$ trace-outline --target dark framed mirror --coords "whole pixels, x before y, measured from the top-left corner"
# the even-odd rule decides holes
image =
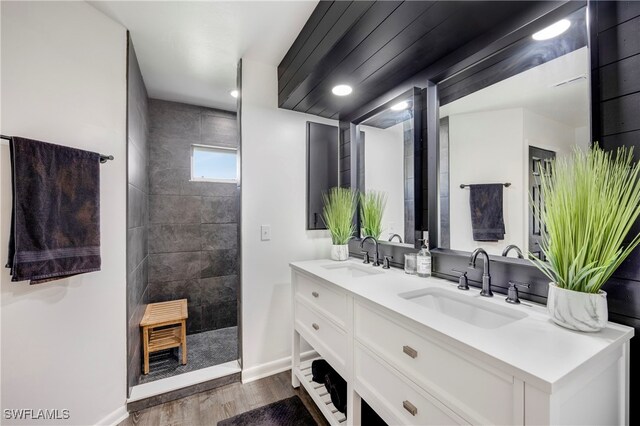
[[[350,181],[350,187],[357,190],[359,194],[369,194],[374,193],[382,196],[385,201],[381,222],[381,229],[379,235],[373,235],[381,244],[401,248],[413,249],[418,246],[418,240],[422,236],[416,218],[421,216],[422,197],[420,179],[416,179],[416,170],[420,170],[422,154],[422,91],[418,88],[413,88],[346,124],[342,122],[342,126],[349,129],[351,162],[349,166],[353,168]],[[355,237],[356,242],[367,235],[362,222],[359,208],[357,219],[357,231]]]
[[[306,230],[322,230],[327,228],[322,217],[323,207],[323,194],[328,192],[330,188],[338,186],[339,176],[338,172],[339,152],[339,146],[338,127],[314,122],[307,121],[307,175]]]
[[[427,87],[427,111],[428,177],[424,180],[428,195],[425,205],[431,207],[428,226],[432,239],[435,275],[453,279],[455,270],[466,264],[472,251],[480,246],[489,253],[495,286],[506,288],[508,280],[532,282],[529,299],[542,301],[547,291],[545,279],[533,266],[528,257],[544,258],[538,246],[545,225],[537,220],[533,210],[544,208],[544,200],[538,195],[540,173],[551,173],[552,159],[569,156],[575,148],[586,149],[591,146],[591,88],[588,16],[586,2],[573,2],[533,21],[513,33],[509,44],[498,47],[490,46],[476,55],[480,60],[444,72],[441,78],[432,80]],[[479,271],[468,270],[472,284],[480,281]]]
[[[588,149],[590,145],[590,103],[589,54],[587,45],[586,6],[553,24],[561,34],[551,38],[537,39],[546,35],[525,37],[507,48],[510,53],[509,59],[492,64],[477,64],[466,72],[438,84],[439,106],[439,234],[438,247],[470,252],[479,247],[496,256],[543,257],[539,244],[544,225],[540,223],[534,212],[544,208],[544,201],[540,195],[540,174],[551,174],[552,159],[570,157],[575,148]]]

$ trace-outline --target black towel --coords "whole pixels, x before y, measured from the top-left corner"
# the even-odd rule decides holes
[[[100,154],[13,136],[10,143],[13,200],[9,250],[7,267],[11,269],[12,281],[30,280],[33,285],[78,274],[100,270],[99,177]]]
[[[325,375],[325,386],[328,392],[330,393],[331,401],[336,408],[341,412],[346,414],[347,400],[347,383],[332,367]]]
[[[312,362],[312,380],[318,383],[325,383],[325,377],[327,372],[331,369],[330,365],[323,359],[317,359]]]
[[[474,241],[496,241],[504,239],[505,229],[503,214],[503,184],[483,184],[481,185],[470,185],[470,202],[472,229]]]

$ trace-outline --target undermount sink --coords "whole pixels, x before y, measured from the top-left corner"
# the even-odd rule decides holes
[[[421,289],[413,291],[399,294],[400,297],[453,318],[484,329],[495,329],[527,317],[526,313],[507,307],[498,306],[479,299],[463,295],[459,295],[447,290],[439,289]]]
[[[373,269],[371,266],[367,267],[351,264],[333,264],[329,265],[323,265],[322,268],[329,270],[339,271],[349,275],[354,278],[367,276],[380,274],[384,272]]]

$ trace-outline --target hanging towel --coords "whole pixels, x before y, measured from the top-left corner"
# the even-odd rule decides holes
[[[503,184],[482,184],[480,185],[470,185],[470,204],[473,239],[475,241],[496,241],[504,239],[505,229],[503,214]]]
[[[99,154],[24,138],[13,137],[10,142],[13,200],[9,250],[7,267],[11,269],[12,281],[30,280],[30,284],[37,284],[78,274],[100,270],[99,177]]]

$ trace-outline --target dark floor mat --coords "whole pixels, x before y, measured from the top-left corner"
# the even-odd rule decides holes
[[[246,426],[250,425],[261,426],[317,426],[317,424],[298,396],[294,396],[244,413],[243,413],[217,423],[218,426]]]

